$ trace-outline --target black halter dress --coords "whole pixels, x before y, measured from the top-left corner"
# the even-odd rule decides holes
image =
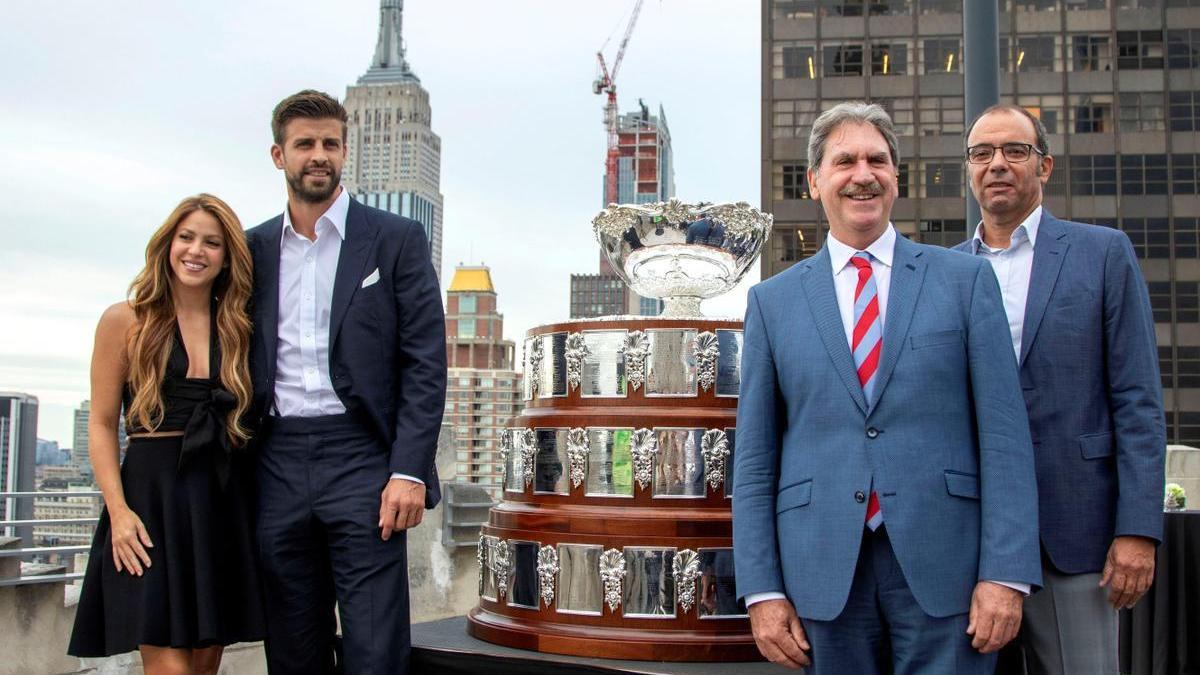
[[[236,401],[220,385],[215,321],[210,332],[210,378],[187,378],[188,358],[177,329],[162,388],[164,415],[157,431],[184,431],[182,436],[130,439],[120,473],[127,506],[142,519],[154,547],[146,549],[153,564],[139,577],[116,570],[112,552],[110,521],[107,509],[101,515],[92,546],[68,652],[78,657],[97,657],[129,652],[143,645],[180,648],[197,648],[261,640],[265,633],[262,594],[256,569],[253,530],[253,463],[243,453],[230,448],[224,424]],[[127,410],[132,397],[127,386],[122,398]],[[128,433],[145,431],[130,423]]]

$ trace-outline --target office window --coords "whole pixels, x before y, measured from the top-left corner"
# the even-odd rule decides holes
[[[457,338],[472,338],[476,337],[476,331],[475,333],[476,323],[474,319],[461,319],[457,321],[458,325]]]
[[[1170,247],[1169,226],[1167,218],[1123,218],[1121,229],[1129,236],[1138,259],[1168,259],[1170,255]]]
[[[778,229],[773,237],[774,258],[775,262],[796,262],[806,257],[803,236],[798,229]]]
[[[868,0],[868,8],[870,15],[874,16],[881,15],[904,15],[911,14],[911,5],[910,0]]]
[[[908,44],[901,42],[892,43],[872,44],[871,49],[871,74],[876,76],[895,75],[908,75]]]
[[[1175,386],[1182,388],[1195,388],[1200,387],[1200,347],[1179,345],[1176,349],[1177,353],[1175,364],[1178,374]]]
[[[1160,195],[1167,194],[1167,160],[1166,155],[1155,154],[1151,155],[1121,155],[1121,195]]]
[[[1065,0],[1067,10],[1099,10],[1108,9],[1109,5],[1108,0]]]
[[[878,104],[887,111],[892,120],[894,129],[897,136],[909,136],[914,133],[913,116],[913,99],[907,97],[898,99],[875,99],[871,102]]]
[[[1167,30],[1168,50],[1168,67],[1172,69],[1191,69],[1200,68],[1200,29]]]
[[[1200,283],[1192,281],[1173,281],[1174,291],[1175,319],[1177,323],[1193,323],[1200,322]]]
[[[817,0],[775,0],[772,4],[772,12],[773,18],[777,20],[786,19],[812,19],[815,15],[815,9]]]
[[[864,0],[821,0],[822,7],[824,16],[833,16],[856,17],[863,16],[864,12]]]
[[[924,162],[923,166],[924,188],[924,197],[963,197],[963,164],[959,162]]]
[[[1055,157],[1055,162],[1047,182],[1043,187],[1045,195],[1066,196],[1067,192],[1068,158],[1064,156]]]
[[[1174,387],[1174,382],[1172,374],[1171,346],[1158,346],[1158,356],[1162,387],[1168,389]],[[1170,421],[1168,412],[1168,434],[1170,434]]]
[[[773,62],[772,75],[773,79],[816,79],[815,56],[815,47],[807,45],[794,44],[790,45],[778,45],[773,46]]]
[[[1163,32],[1159,31],[1118,31],[1116,35],[1117,43],[1117,67],[1122,70],[1133,69],[1157,70],[1163,68]]]
[[[1072,115],[1071,128],[1074,133],[1109,133],[1113,131],[1112,103],[1113,99],[1111,94],[1073,94],[1068,97],[1068,104]]]
[[[459,314],[474,314],[477,310],[477,297],[474,295],[459,295]]]
[[[962,0],[919,0],[919,11],[923,14],[935,14],[962,13]]]
[[[918,98],[919,110],[919,133],[924,136],[947,135],[963,135],[964,129],[963,97],[946,97],[924,96]]]
[[[1061,37],[1053,35],[1034,35],[1017,38],[1014,64],[1016,72],[1053,72],[1062,70],[1061,57]]]
[[[1059,95],[1024,95],[1017,98],[1017,104],[1023,107],[1029,112],[1040,120],[1045,127],[1048,134],[1060,134],[1060,122],[1063,118],[1063,97]]]
[[[936,73],[956,73],[961,71],[961,52],[959,38],[928,38],[922,40],[923,59],[922,72],[927,74]]]
[[[1118,129],[1123,132],[1148,131],[1162,131],[1165,127],[1163,97],[1161,92],[1119,93],[1119,112]]]
[[[1147,283],[1147,287],[1151,305],[1154,323],[1171,323],[1171,282],[1160,282],[1152,281]]]
[[[946,220],[923,220],[918,223],[917,237],[923,243],[948,247],[959,244],[966,239],[966,221],[961,219],[948,219]]]
[[[772,132],[773,138],[807,138],[811,132],[812,125],[817,115],[817,101],[813,99],[801,100],[779,100],[773,101],[773,125]]]
[[[1200,258],[1200,218],[1175,218],[1175,231],[1171,248],[1175,250],[1175,258]]]
[[[784,164],[776,163],[773,175],[773,199],[778,200],[811,199],[806,176],[806,165],[800,164]]]
[[[1112,51],[1109,35],[1079,34],[1070,34],[1068,38],[1072,70],[1077,72],[1092,71],[1112,71]]]
[[[1070,182],[1072,194],[1081,196],[1106,195],[1116,195],[1116,158],[1111,155],[1075,155],[1070,158]]]
[[[898,198],[908,198],[910,195],[911,180],[910,175],[911,171],[909,163],[901,162],[897,168],[898,172],[897,184]]]
[[[1116,0],[1116,5],[1118,9],[1156,9],[1161,8],[1162,0]]]
[[[1018,11],[1034,12],[1057,11],[1059,8],[1059,0],[1015,0],[1015,4]]]
[[[1170,125],[1173,131],[1193,131],[1200,130],[1200,92],[1194,91],[1174,91],[1170,93],[1169,104]]]
[[[1200,194],[1200,185],[1198,167],[1198,159],[1200,155],[1192,154],[1173,154],[1171,158],[1172,168],[1172,189],[1174,194]]]
[[[1167,0],[1167,7],[1200,7],[1200,0]]]
[[[822,48],[823,75],[827,77],[858,76],[863,75],[863,46],[859,44],[849,44],[845,45],[827,45]]]

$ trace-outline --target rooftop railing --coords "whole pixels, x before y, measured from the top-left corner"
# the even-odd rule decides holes
[[[51,545],[49,546],[8,546],[0,547],[0,559],[18,558],[22,560],[37,559],[47,559],[52,556],[63,556],[90,551],[91,545]],[[28,528],[52,525],[92,526],[94,532],[94,527],[98,520],[97,516],[85,518],[61,518],[0,520],[0,533],[12,532],[17,528]],[[84,573],[80,570],[62,573],[35,574],[11,576],[0,575],[0,587],[57,582],[71,582],[82,578]],[[0,499],[35,499],[51,497],[80,498],[99,500],[102,496],[101,491],[67,491],[0,492]]]

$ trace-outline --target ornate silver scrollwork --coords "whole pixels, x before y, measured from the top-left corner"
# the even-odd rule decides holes
[[[650,352],[648,338],[643,331],[631,331],[626,336],[621,351],[624,359],[626,380],[636,391],[645,383],[645,368],[646,360]]]
[[[611,611],[615,612],[621,602],[622,592],[622,583],[626,573],[626,565],[623,551],[616,549],[607,549],[600,557],[600,572],[604,587],[605,600]]]
[[[701,443],[701,451],[704,458],[706,479],[712,489],[717,490],[725,480],[727,459],[730,453],[727,434],[722,429],[710,429],[704,433]]]
[[[478,594],[482,595],[484,590],[487,559],[487,536],[481,531],[479,536],[479,540],[477,552],[477,560],[479,568],[478,589]]]
[[[542,599],[547,607],[553,602],[555,593],[554,581],[560,570],[557,551],[554,546],[546,545],[539,549],[537,566],[540,594]]]
[[[633,432],[631,439],[631,452],[633,456],[634,470],[634,477],[639,487],[644,489],[651,483],[653,476],[654,459],[658,451],[657,438],[652,430],[643,428]]]
[[[685,612],[689,612],[695,601],[696,580],[700,573],[700,561],[696,552],[690,549],[682,549],[675,553],[672,561],[674,582],[676,587],[677,601]]]
[[[542,377],[542,364],[544,356],[543,351],[543,342],[540,336],[535,336],[530,343],[530,352],[529,356],[530,368],[529,376],[532,395],[536,397],[538,394]]]
[[[530,428],[513,429],[515,449],[519,452],[521,463],[521,471],[524,485],[527,489],[533,481],[535,466],[535,457],[537,449],[535,432]]]
[[[704,391],[708,391],[715,383],[717,365],[719,357],[719,342],[715,333],[706,331],[697,334],[693,342],[693,349],[697,363],[697,375],[699,383]]]
[[[590,446],[585,428],[573,428],[568,431],[567,441],[570,479],[573,487],[579,487],[585,479],[587,462]]]
[[[567,338],[565,354],[566,361],[568,385],[571,391],[580,387],[583,363],[591,353],[582,333],[572,333]]]
[[[509,578],[511,570],[511,559],[508,541],[500,538],[493,538],[490,543],[491,568],[496,580],[498,599],[504,599],[507,594]]]
[[[508,478],[508,460],[512,453],[513,447],[513,443],[512,430],[507,428],[501,428],[499,438],[499,445],[498,449],[502,468],[502,485],[506,485]]]
[[[740,242],[757,239],[768,239],[773,222],[773,216],[754,209],[747,202],[738,202],[734,204],[719,204],[710,206],[702,210],[703,214],[716,223],[725,227],[726,235],[731,238]]]

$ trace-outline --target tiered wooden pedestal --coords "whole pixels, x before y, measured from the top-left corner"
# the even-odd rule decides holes
[[[506,646],[580,656],[669,661],[748,661],[760,659],[734,585],[730,498],[742,322],[738,320],[612,318],[555,324],[530,330],[526,340],[526,409],[502,440],[506,461],[504,501],[492,509],[480,541],[480,603],[469,615],[469,631],[475,637]]]

